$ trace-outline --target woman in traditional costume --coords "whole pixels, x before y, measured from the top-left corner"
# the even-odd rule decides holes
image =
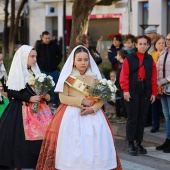
[[[8,95],[12,98],[9,104],[5,110],[0,120],[0,165],[4,167],[15,168],[35,168],[37,163],[38,157],[42,142],[47,127],[52,118],[52,113],[46,102],[50,100],[50,96],[48,93],[45,97],[45,100],[36,94],[30,80],[30,77],[34,77],[40,73],[39,67],[36,62],[36,57],[37,53],[31,46],[23,45],[16,52],[13,59],[10,70],[7,82],[8,91]],[[31,108],[34,103],[39,103],[38,113],[33,113]]]
[[[95,82],[101,79],[101,75],[97,66],[95,62],[91,56],[87,48],[80,45],[74,48],[72,52],[68,58],[62,70],[57,84],[54,92],[59,92],[59,96],[61,104],[51,122],[48,128],[42,145],[38,162],[36,170],[84,170],[84,169],[91,170],[112,170],[110,169],[122,170],[121,165],[117,154],[115,148],[113,136],[113,132],[110,124],[105,115],[101,109],[103,105],[103,101],[95,102],[86,98],[85,95],[87,95],[85,90],[84,90],[86,86],[93,86]]]
[[[8,101],[6,92],[7,90],[6,85],[7,75],[6,70],[3,63],[3,56],[0,52],[0,119],[5,109],[9,103],[9,101]]]

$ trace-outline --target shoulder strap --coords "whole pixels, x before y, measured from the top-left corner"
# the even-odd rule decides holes
[[[146,51],[147,52],[150,50],[151,46],[151,44]]]
[[[169,52],[167,52],[164,59],[163,66],[163,78],[165,78],[165,66],[168,53]]]

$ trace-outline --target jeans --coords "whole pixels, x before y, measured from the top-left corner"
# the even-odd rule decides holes
[[[170,96],[165,95],[161,95],[161,100],[163,112],[165,118],[166,126],[166,138],[170,139]]]
[[[160,99],[156,98],[155,102],[152,104],[152,129],[158,129],[159,130],[160,125],[160,121],[161,107],[161,103]]]
[[[41,70],[41,73],[45,73],[47,75],[51,75],[49,76],[53,77],[53,81],[55,82],[55,86],[51,89],[52,93],[52,104],[57,104],[58,101],[59,103],[59,100],[58,93],[54,92],[55,87],[57,83],[59,76],[59,71],[57,70],[50,72],[45,71]]]

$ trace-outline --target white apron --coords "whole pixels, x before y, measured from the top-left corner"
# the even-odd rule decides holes
[[[108,170],[113,169],[117,167],[116,155],[114,143],[110,129],[106,120],[100,108],[94,115],[89,114],[81,117],[80,112],[81,112],[80,108],[69,106],[66,109],[61,122],[58,138],[56,151],[55,164],[55,168],[61,170]]]

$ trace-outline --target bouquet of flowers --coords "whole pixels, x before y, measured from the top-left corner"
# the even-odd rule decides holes
[[[31,76],[28,78],[28,84],[34,87],[34,91],[35,89],[36,94],[41,96],[41,98],[45,98],[45,96],[47,93],[55,84],[52,77],[50,76],[46,76],[48,75],[42,73],[38,75],[34,78]],[[37,113],[38,111],[39,103],[34,103],[32,106],[32,112]]]
[[[98,102],[100,100],[104,101],[105,102],[112,100],[115,100],[116,99],[116,95],[115,94],[117,90],[116,86],[113,84],[111,80],[101,79],[99,82],[92,87],[88,86],[86,88],[87,93],[88,91],[88,95],[86,95],[86,98],[93,100],[93,101]]]

